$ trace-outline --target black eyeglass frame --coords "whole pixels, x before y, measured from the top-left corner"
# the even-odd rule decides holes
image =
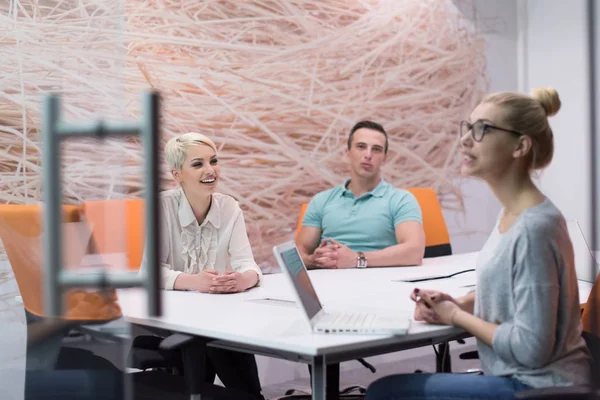
[[[471,124],[467,121],[464,120],[460,122],[460,127],[458,132],[459,136],[459,139],[463,137],[464,133],[463,132],[464,128],[467,128],[466,132],[471,132],[471,136],[475,142],[481,142],[490,129],[494,129],[510,133],[517,136],[521,136],[525,135],[519,132],[496,126],[488,122],[482,120],[478,120]],[[480,132],[481,137],[478,139],[473,129],[478,123],[481,127]]]

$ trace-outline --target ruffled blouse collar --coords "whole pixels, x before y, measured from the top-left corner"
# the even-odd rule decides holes
[[[184,269],[184,273],[197,273],[203,270],[215,269],[215,264],[218,240],[218,230],[220,226],[220,207],[218,202],[213,197],[209,211],[204,221],[199,225],[185,194],[182,188],[180,188],[180,199],[178,213],[179,220],[182,228],[181,236],[182,252],[182,256],[185,260]]]
[[[179,200],[178,217],[182,227],[186,227],[193,224],[197,225],[197,221],[186,195],[181,186],[179,189]],[[220,215],[221,215],[219,203],[213,199],[210,208],[203,225],[209,222],[216,228],[219,229],[221,221]]]

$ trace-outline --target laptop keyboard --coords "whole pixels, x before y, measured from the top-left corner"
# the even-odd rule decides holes
[[[319,322],[319,324],[323,324],[330,325],[334,327],[338,327],[341,326],[351,328],[361,328],[370,326],[374,321],[376,316],[374,314],[364,313],[353,313],[337,312],[335,313],[327,314],[323,316]]]

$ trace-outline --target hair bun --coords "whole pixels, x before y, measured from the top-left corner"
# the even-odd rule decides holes
[[[532,91],[531,97],[538,101],[544,110],[547,116],[553,116],[559,111],[561,106],[561,102],[559,96],[557,92],[554,88],[550,87],[544,87],[542,88],[537,88]]]

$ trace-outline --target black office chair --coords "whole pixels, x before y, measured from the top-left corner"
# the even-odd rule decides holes
[[[165,338],[149,335],[139,336],[134,339],[135,346],[130,350],[130,365],[144,371],[132,374],[136,395],[134,400],[159,399],[161,393],[170,396],[174,394],[173,400],[193,395],[200,394],[203,400],[263,400],[237,389],[223,387],[207,382],[202,378],[206,371],[206,344],[210,340],[183,334],[173,334]]]
[[[160,345],[164,338],[160,336],[146,335],[134,337],[129,355],[129,360],[128,364],[130,367],[144,371],[153,370],[157,370],[171,373],[172,375],[183,376],[183,355],[179,349],[161,349]]]

